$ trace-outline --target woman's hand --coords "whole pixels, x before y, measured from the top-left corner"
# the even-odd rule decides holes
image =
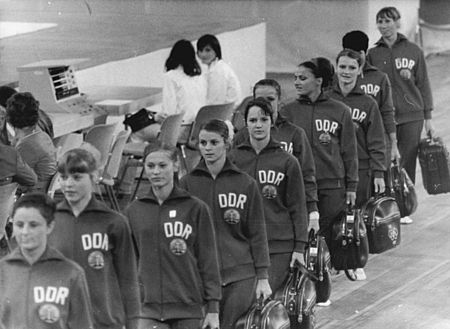
[[[318,211],[313,211],[309,213],[309,218],[308,233],[312,228],[317,233],[319,230],[320,229],[319,222],[320,215]]]
[[[263,300],[265,300],[271,296],[272,295],[272,291],[268,282],[268,279],[260,279],[257,281],[256,292],[256,299],[259,299],[260,296],[263,296]]]
[[[167,114],[162,112],[159,112],[155,114],[154,118],[156,122],[160,123],[164,121],[167,117],[168,116]]]
[[[295,266],[295,262],[297,262],[304,266],[305,266],[304,254],[300,252],[293,252],[292,255],[290,265],[291,268]]]
[[[397,143],[396,139],[395,142],[391,142],[391,162],[395,160],[398,163],[400,163],[400,155],[397,144]]]
[[[425,119],[424,121],[424,125],[425,131],[427,136],[432,137],[434,136],[434,130],[431,121],[431,119]]]
[[[347,205],[352,205],[350,206],[354,207],[356,203],[356,192],[348,191],[346,193],[346,201]]]
[[[207,313],[205,317],[201,328],[203,329],[207,328],[214,329],[219,329],[219,314],[217,313]]]
[[[375,193],[384,193],[385,189],[385,183],[384,178],[374,178],[374,189]]]

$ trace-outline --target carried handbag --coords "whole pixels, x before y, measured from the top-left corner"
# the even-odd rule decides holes
[[[305,262],[308,269],[314,274],[317,279],[315,282],[316,288],[316,295],[317,303],[321,303],[325,302],[330,298],[331,292],[331,258],[329,250],[324,237],[315,233],[315,232],[312,228],[309,233],[308,243],[305,250]]]
[[[369,253],[380,253],[393,248],[399,245],[401,241],[400,211],[397,203],[393,197],[382,195],[375,195],[374,197],[370,198],[362,208],[361,211],[362,217],[366,226],[369,245]]]
[[[314,281],[317,279],[308,269],[301,264],[296,262],[293,268],[289,268],[289,274],[280,288],[275,292],[274,297],[277,300],[281,301],[288,313],[291,325],[291,329],[298,328],[314,328],[315,316],[314,309],[316,302],[316,290]]]
[[[391,176],[392,196],[395,197],[399,207],[401,216],[402,217],[408,216],[412,214],[416,211],[418,205],[418,201],[417,196],[414,185],[404,168],[402,168],[394,161],[391,167]]]
[[[235,329],[290,329],[290,322],[288,313],[285,307],[280,301],[267,299],[265,302],[262,298],[259,298],[255,304],[243,315],[235,322]]]
[[[126,117],[126,119],[122,123],[130,127],[133,133],[138,131],[152,124],[156,123],[156,121],[152,113],[152,112],[147,111],[144,107],[137,112],[132,115]]]
[[[348,278],[353,281],[357,278],[352,276],[349,270],[354,270],[358,268],[363,268],[366,264],[368,259],[369,249],[367,233],[365,225],[360,215],[360,211],[354,208],[348,207],[347,211],[343,212],[339,219],[333,224],[331,246],[330,245],[331,261],[335,270],[344,270]]]

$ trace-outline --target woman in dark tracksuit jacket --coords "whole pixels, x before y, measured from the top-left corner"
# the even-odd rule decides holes
[[[207,203],[212,211],[214,223],[219,249],[219,259],[222,278],[222,300],[220,304],[220,328],[225,329],[232,329],[236,320],[249,309],[256,296],[262,295],[267,299],[271,294],[271,290],[267,280],[268,276],[269,258],[267,240],[262,201],[255,181],[232,164],[225,155],[230,144],[228,126],[221,120],[212,120],[201,127],[199,135],[199,149],[202,155],[202,159],[196,168],[189,174],[183,177],[180,181],[181,186]],[[257,279],[255,292],[255,278]]]
[[[432,134],[433,130],[431,123],[431,112],[433,108],[432,94],[428,77],[425,59],[423,52],[417,45],[407,40],[405,36],[398,32],[400,17],[399,11],[394,7],[384,7],[376,15],[377,26],[381,34],[380,40],[376,43],[374,48],[369,49],[367,61],[387,74],[391,83],[397,129],[398,146],[401,158],[401,163],[414,183],[415,179],[417,155],[422,130],[424,126],[427,133]]]
[[[18,246],[13,252],[0,261],[0,328],[9,329],[29,328],[38,329],[93,329],[92,311],[85,274],[82,268],[74,262],[66,258],[60,253],[47,245],[47,237],[54,226],[54,215],[56,206],[53,200],[43,193],[30,193],[23,196],[15,203],[12,214],[12,219],[15,236]]]
[[[55,227],[49,238],[49,243],[67,257],[78,263],[85,271],[93,307],[95,329],[112,329],[132,329],[137,328],[140,308],[136,261],[131,234],[126,218],[122,215],[112,210],[103,203],[95,199],[93,188],[97,175],[97,164],[96,157],[86,149],[77,148],[66,152],[60,160],[58,166],[58,172],[61,176],[60,183],[65,198],[57,207]]]
[[[207,205],[184,190],[174,185],[174,175],[177,165],[177,149],[156,145],[156,147],[146,151],[145,162],[145,172],[152,186],[149,194],[133,202],[124,212],[128,217],[137,246],[139,262],[139,275],[142,294],[141,329],[162,328],[181,328],[192,329],[208,327],[212,329],[219,328],[219,302],[221,298],[221,287],[214,227]],[[203,312],[205,306],[206,317]]]
[[[299,64],[295,77],[295,85],[299,98],[295,101],[286,105],[282,110],[287,119],[304,129],[307,135],[313,151],[316,168],[316,176],[318,188],[318,205],[320,216],[320,233],[326,238],[328,246],[330,244],[332,224],[346,207],[346,203],[354,205],[356,198],[356,190],[358,178],[358,165],[356,136],[350,110],[346,105],[325,95],[322,90],[330,86],[334,71],[330,62],[324,58],[315,58]]]
[[[297,261],[304,265],[304,250],[307,240],[308,218],[306,206],[306,198],[301,169],[297,159],[282,149],[279,143],[272,139],[270,135],[270,128],[273,123],[273,111],[270,104],[264,98],[258,98],[248,103],[245,113],[246,124],[250,136],[242,143],[234,147],[230,153],[230,159],[241,169],[256,179],[263,197],[271,264],[269,271],[269,282],[274,292],[280,287],[288,272],[289,267]]]
[[[336,83],[330,93],[330,97],[342,102],[350,107],[352,114],[352,119],[355,126],[358,148],[358,167],[359,177],[356,201],[356,206],[361,207],[369,198],[373,188],[375,193],[383,193],[385,188],[384,179],[384,175],[386,159],[386,149],[383,126],[381,116],[375,101],[356,85],[358,75],[361,69],[361,56],[355,51],[347,49],[339,53],[336,60],[337,70],[336,68],[338,83]]]

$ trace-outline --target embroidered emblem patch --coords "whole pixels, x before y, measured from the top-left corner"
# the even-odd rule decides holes
[[[186,242],[182,239],[176,238],[178,239],[173,239],[170,243],[170,249],[172,253],[178,256],[180,256],[186,253],[187,247]]]
[[[89,266],[97,270],[103,269],[104,267],[104,257],[102,252],[100,251],[94,251],[88,255],[88,262]]]
[[[60,311],[58,307],[56,305],[52,304],[44,304],[39,307],[38,312],[39,318],[44,322],[52,324],[53,323],[57,322],[60,318]]]
[[[227,209],[224,213],[224,220],[229,224],[236,224],[240,222],[240,216],[239,212],[235,209]]]
[[[392,241],[393,245],[395,245],[397,244],[398,234],[398,230],[396,226],[392,225],[388,225],[388,236],[391,241]]]
[[[265,185],[262,189],[262,195],[267,199],[273,199],[277,197],[277,190],[275,186],[273,185]]]
[[[331,137],[329,133],[327,132],[325,132],[319,135],[319,140],[320,144],[321,144],[325,145],[330,143],[331,141]]]

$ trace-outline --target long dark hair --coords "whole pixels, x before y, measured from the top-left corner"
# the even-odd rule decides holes
[[[195,49],[192,45],[188,40],[183,39],[176,42],[172,48],[169,56],[166,61],[165,66],[166,72],[177,68],[180,66],[182,66],[184,73],[191,77],[201,74],[201,69],[196,59]]]

